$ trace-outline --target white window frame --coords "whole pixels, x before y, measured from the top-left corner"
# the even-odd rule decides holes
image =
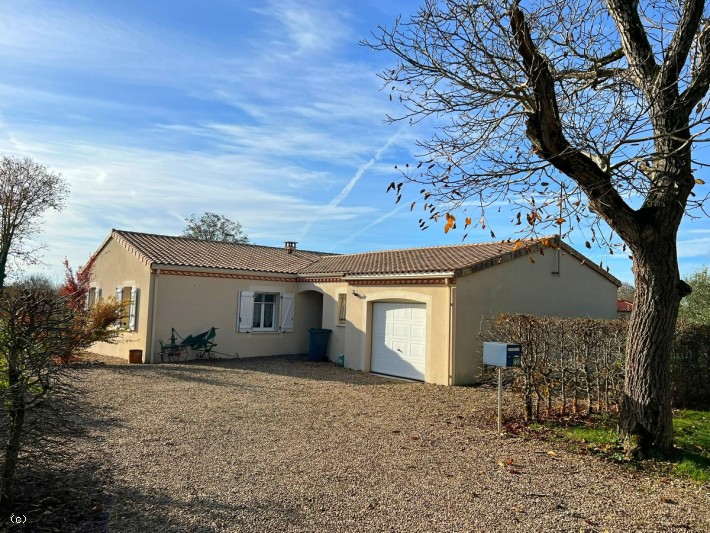
[[[346,322],[347,310],[347,293],[338,293],[337,296],[337,309],[336,324],[339,326],[345,326]]]
[[[266,289],[268,290],[244,291],[240,291],[238,298],[237,323],[236,328],[239,333],[248,333],[252,332],[261,333],[272,333],[277,332],[286,333],[294,331],[294,316],[295,294],[279,292]],[[263,325],[263,312],[265,303],[273,305],[274,309],[272,327],[254,327],[254,314],[258,304],[260,307],[260,312],[261,316],[260,321]],[[274,302],[260,302],[256,301],[260,295],[266,295],[275,295]]]
[[[277,327],[279,318],[279,311],[280,293],[276,292],[270,292],[258,291],[254,293],[252,317],[252,326],[251,330],[255,332],[272,332],[277,331]],[[267,305],[272,307],[271,322],[271,326],[264,326],[265,310]],[[257,301],[261,297],[265,297],[266,296],[273,296],[273,302]],[[259,317],[259,326],[254,326],[255,320]],[[257,307],[260,306],[260,310],[257,314]]]

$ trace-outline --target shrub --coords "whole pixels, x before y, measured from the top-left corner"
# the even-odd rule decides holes
[[[616,411],[620,405],[624,379],[624,356],[628,325],[627,321],[577,318],[536,317],[529,315],[499,315],[489,326],[488,339],[517,343],[522,345],[521,369],[514,383],[523,393],[526,419],[530,420],[553,414],[590,414],[594,412]],[[710,408],[710,325],[680,321],[677,326],[671,353],[671,382],[673,407],[678,407]]]
[[[616,410],[620,404],[623,387],[623,354],[626,337],[625,332],[627,324],[616,320],[599,320],[584,318],[537,317],[529,315],[499,315],[489,329],[491,338],[522,344],[521,370],[518,381],[523,394],[526,419],[530,420],[553,414],[577,414]]]
[[[108,301],[89,310],[77,306],[54,291],[30,288],[6,292],[0,296],[0,404],[2,415],[0,419],[0,436],[4,445],[2,452],[3,461],[0,476],[0,508],[5,508],[14,497],[15,475],[18,466],[27,456],[27,452],[46,452],[51,443],[47,438],[45,421],[53,403],[70,392],[66,377],[66,367],[57,362],[67,360],[78,351],[85,349],[98,340],[109,341],[118,334],[111,326],[118,319],[120,307],[117,303]],[[36,424],[41,419],[44,425]]]
[[[674,407],[681,408],[710,408],[710,325],[704,324],[693,324],[683,321],[678,323],[674,340],[671,361],[671,388]]]

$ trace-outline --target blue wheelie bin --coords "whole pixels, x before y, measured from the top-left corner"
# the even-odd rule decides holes
[[[327,349],[329,337],[332,331],[331,329],[311,328],[309,330],[310,335],[309,354],[309,361],[323,361],[327,360]]]

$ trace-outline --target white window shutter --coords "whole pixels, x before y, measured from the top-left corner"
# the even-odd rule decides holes
[[[84,310],[88,310],[90,307],[91,292],[91,288],[86,292],[85,301]]]
[[[237,327],[238,332],[251,332],[253,325],[254,297],[254,292],[250,291],[240,291],[239,296],[238,320]]]
[[[123,301],[122,300],[123,287],[116,287],[115,294],[116,300],[119,304]],[[116,322],[115,324],[117,328],[121,328],[122,319],[120,317]]]
[[[95,291],[95,300],[94,304],[96,304],[100,301],[101,297],[101,288],[96,288]]]
[[[137,304],[138,290],[136,287],[132,287],[131,292],[131,298],[129,314],[129,321],[128,328],[131,332],[136,330],[136,316]]]
[[[281,298],[282,298],[280,309],[280,332],[292,332],[294,329],[294,301],[295,297],[294,294],[284,293]]]

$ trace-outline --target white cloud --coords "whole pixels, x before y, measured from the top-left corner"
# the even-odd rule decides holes
[[[192,213],[214,211],[241,222],[252,239],[265,244],[293,239],[298,228],[312,221],[314,213],[337,238],[338,224],[368,217],[375,209],[367,205],[340,206],[297,191],[289,193],[292,177],[302,173],[304,182],[310,180],[309,171],[295,167],[265,167],[263,162],[255,161],[248,162],[229,154],[174,153],[115,146],[75,145],[54,140],[50,147],[32,142],[33,150],[22,150],[36,157],[52,152],[50,168],[60,172],[68,182],[71,190],[66,208],[60,213],[48,213],[41,239],[49,244],[44,260],[51,268],[58,268],[66,255],[74,265],[82,263],[112,228],[179,235],[184,226],[183,218]],[[13,153],[7,142],[0,141],[0,151]],[[324,244],[310,248],[323,248]]]
[[[267,3],[267,8],[257,11],[266,16],[273,17],[280,22],[281,26],[272,30],[272,44],[279,48],[288,50],[288,55],[319,55],[326,53],[345,41],[350,40],[352,36],[350,29],[341,20],[345,13],[336,7],[337,4],[329,5],[322,2],[279,0],[272,0]]]
[[[709,235],[706,237],[702,237],[689,239],[679,238],[677,245],[678,245],[678,257],[683,259],[694,258],[706,258],[706,260],[710,260],[710,230],[706,229],[697,229],[688,231],[686,232],[694,235],[703,234]]]
[[[103,17],[66,6],[59,7],[45,2],[30,2],[24,5],[13,4],[5,6],[0,21],[0,57],[6,60],[14,60],[55,69],[60,67],[75,70],[90,68],[105,73],[125,73],[130,70],[133,76],[155,79],[172,65],[176,55],[172,44],[181,43],[184,48],[186,36],[177,37],[155,25],[147,25]],[[186,57],[178,57],[181,62]]]

